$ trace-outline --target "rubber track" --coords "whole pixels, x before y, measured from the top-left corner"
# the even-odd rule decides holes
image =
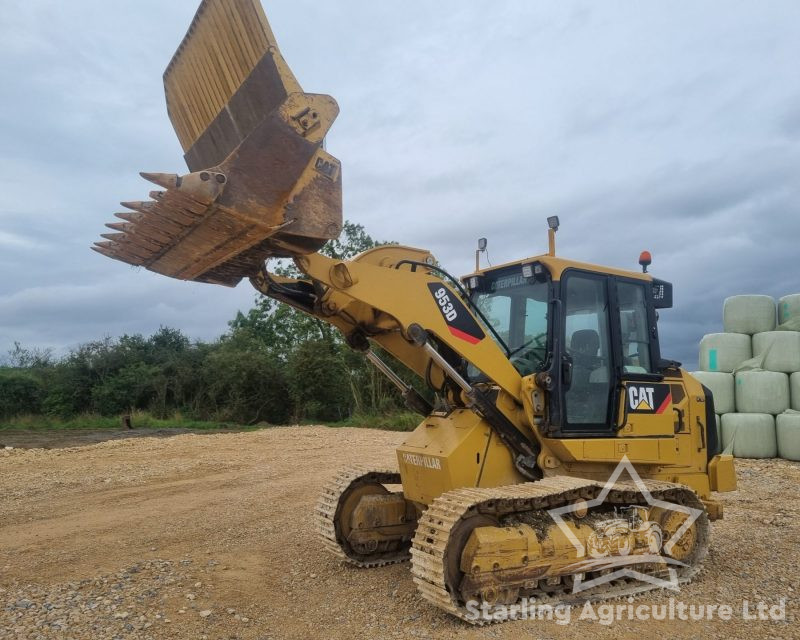
[[[411,547],[413,579],[423,597],[438,607],[472,624],[482,625],[491,621],[469,615],[469,611],[448,591],[445,582],[444,553],[452,530],[461,519],[480,513],[493,516],[499,519],[528,511],[555,508],[569,503],[578,498],[591,499],[600,494],[605,485],[591,480],[562,476],[546,478],[536,482],[486,489],[467,488],[450,491],[437,498],[421,516]],[[534,592],[535,604],[564,605],[578,605],[586,602],[620,598],[660,588],[631,578],[622,578],[573,595],[566,586],[560,594],[541,590]],[[644,481],[653,498],[684,505],[703,510],[703,506],[696,494],[685,486],[666,482]],[[699,572],[708,548],[709,528],[706,512],[694,523],[698,528],[698,547],[689,566],[678,568],[678,584],[689,583]],[[606,499],[608,503],[631,504],[644,503],[634,484],[616,483]]]
[[[411,557],[408,550],[384,552],[376,552],[374,556],[352,555],[337,538],[335,525],[340,498],[353,484],[376,482],[382,484],[401,484],[400,476],[397,471],[386,469],[371,469],[365,466],[357,465],[340,470],[334,478],[323,487],[315,512],[317,523],[317,531],[324,547],[341,560],[358,567],[367,568],[382,566],[407,561]]]

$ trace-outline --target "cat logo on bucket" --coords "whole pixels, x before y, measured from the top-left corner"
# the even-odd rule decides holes
[[[629,412],[640,413],[649,413],[660,414],[664,412],[671,402],[671,393],[670,386],[666,384],[644,385],[638,385],[634,383],[630,383],[626,388],[627,402]]]

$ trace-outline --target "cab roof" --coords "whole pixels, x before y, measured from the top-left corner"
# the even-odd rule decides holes
[[[509,267],[520,266],[537,262],[543,264],[549,271],[553,280],[560,280],[564,270],[572,268],[603,274],[615,275],[650,282],[654,281],[651,274],[642,272],[581,262],[544,254],[498,265],[475,271],[462,277],[463,280],[472,276],[477,276],[489,275],[495,272]]]

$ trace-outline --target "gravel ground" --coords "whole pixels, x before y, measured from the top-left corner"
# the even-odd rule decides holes
[[[733,609],[732,620],[670,621],[617,620],[610,624],[580,618],[582,611],[574,610],[567,625],[551,620],[517,621],[475,629],[442,613],[417,597],[407,564],[363,571],[341,565],[323,551],[315,540],[312,514],[318,491],[339,467],[355,462],[381,466],[393,463],[393,450],[405,434],[371,430],[290,427],[243,433],[124,439],[70,449],[0,450],[0,638],[206,638],[210,639],[327,638],[632,638],[799,638],[797,597],[800,593],[800,464],[777,460],[738,461],[739,491],[724,495],[726,518],[713,525],[712,547],[702,576],[673,596],[677,604],[729,604]],[[784,621],[745,620],[743,602],[777,604],[785,597]],[[633,606],[667,604],[670,594],[654,593],[635,599]],[[597,618],[609,612],[594,608]]]

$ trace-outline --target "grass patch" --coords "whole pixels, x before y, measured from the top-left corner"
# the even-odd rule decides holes
[[[95,414],[83,414],[69,418],[63,418],[45,415],[24,415],[12,418],[0,419],[0,431],[104,430],[118,430],[123,428],[119,416],[108,417]],[[254,430],[274,426],[263,422],[256,425],[247,425],[231,422],[195,420],[184,417],[179,412],[168,418],[157,418],[147,412],[137,411],[130,416],[134,429],[244,430]],[[378,415],[370,414],[358,414],[341,421],[322,423],[332,427],[367,428],[394,431],[413,431],[423,418],[417,414],[409,411]],[[306,421],[307,424],[320,424],[320,421]]]
[[[383,430],[408,432],[414,430],[422,420],[421,416],[415,413],[409,412],[398,412],[398,413],[375,415],[369,414],[358,414],[341,421],[325,423],[332,427],[347,427],[379,429]]]
[[[69,418],[62,418],[44,415],[26,415],[0,420],[0,431],[13,430],[44,431],[49,430],[89,430],[122,429],[121,417],[108,417],[95,414],[85,414]],[[134,412],[131,416],[132,424],[135,429],[173,429],[177,428],[194,430],[231,429],[241,430],[258,428],[228,422],[206,421],[195,420],[183,417],[179,412],[168,418],[157,418],[146,412]]]

